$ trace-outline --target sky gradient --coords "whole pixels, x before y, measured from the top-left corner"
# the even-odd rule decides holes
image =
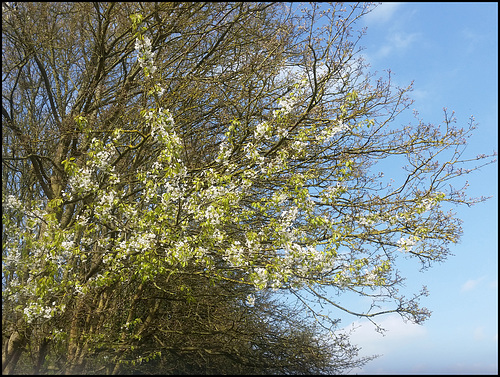
[[[498,374],[498,162],[465,177],[469,184],[468,196],[493,196],[486,202],[470,207],[453,207],[462,221],[463,235],[460,243],[452,247],[453,256],[443,263],[421,273],[415,260],[397,265],[407,278],[405,290],[410,297],[425,283],[431,294],[420,302],[434,313],[422,326],[406,323],[397,315],[383,317],[378,320],[388,331],[382,337],[369,322],[343,316],[342,325],[346,329],[358,327],[352,336],[352,342],[362,347],[361,355],[384,354],[361,369],[352,370],[352,374]],[[360,45],[366,47],[362,53],[372,72],[378,71],[382,77],[385,69],[391,69],[394,82],[403,87],[414,81],[414,90],[411,95],[415,102],[412,107],[426,123],[440,123],[443,119],[443,107],[455,112],[458,126],[466,127],[471,114],[478,124],[466,150],[466,156],[473,157],[483,153],[490,154],[498,150],[498,3],[384,3],[360,20],[358,27],[367,27],[367,35],[362,38]],[[415,121],[410,111],[395,120],[401,124]]]

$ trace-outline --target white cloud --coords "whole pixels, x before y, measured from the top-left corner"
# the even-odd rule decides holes
[[[415,42],[419,40],[420,34],[418,33],[407,33],[400,31],[390,33],[387,37],[387,43],[380,47],[376,53],[376,57],[379,58],[387,57],[389,55],[393,53],[405,50],[412,46]]]
[[[391,2],[389,3],[383,3],[379,5],[372,11],[365,16],[364,17],[365,22],[369,25],[372,25],[378,23],[385,23],[392,19],[396,11],[403,3],[397,2]]]
[[[355,321],[342,330],[349,331],[355,329],[351,336],[352,343],[361,347],[365,355],[389,353],[390,349],[397,349],[404,345],[416,339],[425,337],[427,333],[427,329],[421,325],[417,325],[409,322],[405,323],[399,315],[393,314],[376,321],[381,327],[387,330],[383,335],[375,331],[375,326],[368,321]]]
[[[473,290],[478,286],[481,281],[485,279],[485,277],[483,276],[477,279],[470,279],[465,282],[461,287],[461,292],[468,292]]]
[[[498,332],[495,332],[493,335],[490,330],[489,332],[485,326],[478,326],[473,329],[473,339],[476,341],[491,341],[497,343],[498,341]]]
[[[458,374],[463,375],[467,374],[474,375],[487,374],[498,375],[498,361],[493,361],[489,363],[473,363],[459,362],[454,364],[447,367],[443,374]]]
[[[466,53],[471,54],[475,52],[481,44],[482,44],[486,41],[488,41],[490,36],[488,35],[478,33],[476,30],[470,27],[466,27],[461,31],[461,35],[463,39],[463,43],[464,49]]]
[[[480,326],[474,329],[473,334],[475,340],[483,340],[486,336],[484,331],[484,327]]]
[[[479,281],[477,280],[470,279],[462,285],[461,290],[463,292],[470,291],[472,290],[478,285]]]
[[[404,358],[401,352],[413,352],[421,346],[417,346],[427,341],[428,332],[425,327],[406,322],[397,314],[391,314],[386,317],[375,320],[381,327],[387,330],[383,335],[375,331],[374,325],[368,321],[356,321],[347,326],[342,329],[348,332],[354,328],[356,329],[350,335],[350,340],[352,344],[361,348],[360,352],[360,356],[382,355],[380,358],[368,363],[364,368],[355,368],[348,374],[385,374],[392,372],[399,374],[398,371],[406,367],[398,361],[404,362]],[[383,360],[392,360],[390,366]]]
[[[389,41],[395,49],[403,49],[408,47],[418,39],[419,34],[417,33],[409,33],[411,34],[400,32],[390,34]]]
[[[498,289],[498,279],[494,279],[496,280],[492,280],[489,285],[489,288],[494,289]]]

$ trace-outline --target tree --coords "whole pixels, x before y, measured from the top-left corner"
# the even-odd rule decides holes
[[[12,373],[25,350],[35,373],[55,365],[67,374],[84,370],[95,354],[107,356],[107,373],[119,373],[148,357],[164,369],[174,359],[180,363],[173,372],[189,372],[188,367],[238,372],[237,363],[259,369],[268,355],[279,370],[289,373],[329,369],[328,361],[342,366],[336,372],[368,360],[355,360],[356,350],[342,338],[325,345],[315,342],[319,330],[311,325],[297,331],[297,318],[277,304],[277,315],[269,315],[267,293],[288,292],[324,326],[334,331],[337,322],[311,305],[311,299],[368,319],[393,311],[416,323],[424,322],[430,311],[417,305],[419,295],[407,300],[397,292],[402,280],[395,265],[398,254],[420,259],[424,268],[445,259],[461,233],[459,219],[444,211],[444,204],[472,204],[483,199],[465,198],[464,190],[447,189],[448,181],[477,167],[457,168],[476,159],[460,159],[474,124],[457,129],[451,115],[440,126],[422,122],[397,129],[391,122],[410,105],[408,88],[394,88],[390,81],[377,80],[375,84],[356,55],[358,38],[352,35],[353,24],[371,8],[367,5],[332,5],[327,12],[316,5],[294,10],[277,3],[21,3],[6,7],[2,17],[3,221],[3,372]],[[407,173],[400,185],[392,186],[374,170],[377,159],[405,160]],[[332,293],[354,292],[374,299],[371,307],[359,313],[334,300]],[[255,315],[248,321],[243,297],[255,302]],[[313,349],[301,362],[293,347]],[[215,333],[220,334],[217,354],[208,341]],[[181,320],[173,327],[164,320],[175,313]],[[228,337],[234,338],[234,347],[225,347]],[[222,321],[221,331],[211,320]],[[265,324],[259,317],[276,321]],[[385,308],[374,311],[383,300]]]
[[[358,348],[350,345],[345,335],[331,335],[306,318],[301,318],[296,311],[287,308],[278,302],[270,300],[269,295],[261,295],[251,303],[245,293],[245,286],[237,287],[231,282],[224,282],[214,287],[198,276],[186,275],[174,275],[160,289],[143,289],[139,304],[135,306],[139,312],[151,308],[150,301],[155,299],[155,313],[147,327],[143,321],[131,321],[124,325],[139,336],[121,340],[118,325],[124,323],[119,313],[127,310],[113,310],[117,317],[107,320],[114,327],[101,329],[102,347],[92,352],[92,357],[85,366],[85,370],[102,372],[107,364],[106,372],[111,373],[117,365],[111,361],[116,353],[107,344],[125,345],[119,355],[121,373],[174,374],[335,374],[362,365],[371,358],[356,359]]]

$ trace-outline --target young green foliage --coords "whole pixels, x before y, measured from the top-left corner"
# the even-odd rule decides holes
[[[3,21],[2,33],[6,43],[2,62],[9,76],[3,86],[10,99],[4,113],[4,158],[3,223],[3,268],[4,338],[9,339],[4,372],[14,372],[21,354],[29,348],[35,373],[43,369],[46,352],[64,353],[60,368],[65,373],[81,372],[86,361],[98,354],[106,372],[116,373],[138,365],[168,360],[179,351],[218,361],[204,336],[217,334],[220,345],[232,338],[245,321],[241,308],[268,313],[262,296],[288,291],[316,317],[323,314],[307,303],[310,299],[368,319],[392,311],[420,324],[430,313],[418,305],[418,296],[408,301],[397,292],[401,282],[396,263],[400,255],[418,258],[424,268],[447,258],[450,243],[458,242],[461,222],[445,209],[447,204],[471,204],[484,199],[465,198],[463,190],[449,189],[448,182],[465,171],[454,168],[461,163],[466,139],[475,126],[457,129],[448,115],[442,125],[416,124],[397,129],[389,123],[411,103],[406,96],[411,88],[394,88],[390,81],[372,84],[357,56],[351,30],[355,21],[369,10],[365,5],[351,4],[347,10],[338,4],[321,15],[327,26],[317,30],[318,4],[290,13],[282,3],[105,3],[40,4],[26,3]],[[406,173],[401,185],[392,187],[384,176],[373,172],[378,159],[406,160]],[[322,292],[325,288],[334,293],[355,292],[374,300],[365,311],[355,312]],[[196,305],[213,308],[218,296],[224,297],[224,330],[196,311]],[[285,372],[289,361],[293,372],[329,370],[312,357],[299,367],[291,355],[276,372]],[[252,353],[223,348],[225,357],[259,367],[270,367],[260,359],[246,360]],[[337,338],[350,352],[336,360],[339,372],[355,365],[356,350]],[[178,340],[186,325],[173,325],[173,313],[200,330]],[[305,347],[315,343],[315,337],[305,333],[292,339]],[[257,332],[238,337],[238,348],[262,335]],[[190,313],[185,318],[172,309],[177,298]],[[256,314],[248,328],[277,330],[279,326],[259,326]],[[222,360],[211,370],[231,371]],[[335,330],[336,319],[323,316]],[[390,309],[371,310],[382,302]]]

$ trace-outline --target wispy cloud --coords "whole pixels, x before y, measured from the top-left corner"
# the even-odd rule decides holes
[[[372,11],[364,17],[364,19],[367,25],[371,25],[385,23],[391,20],[394,15],[396,11],[403,3],[399,2],[392,2],[388,3],[383,3],[379,5]]]
[[[418,39],[419,35],[419,33],[412,33],[396,32],[398,33],[391,34],[389,37],[389,41],[394,47],[398,49],[407,48]]]
[[[377,51],[376,56],[378,58],[382,58],[387,56],[395,52],[399,52],[407,49],[413,45],[419,39],[420,33],[406,33],[401,31],[397,31],[389,34],[386,39],[387,43],[385,44]]]
[[[485,278],[485,276],[483,276],[476,279],[470,279],[465,282],[461,287],[461,292],[468,292],[474,290]]]
[[[399,315],[396,314],[377,320],[377,323],[383,328],[387,330],[383,335],[375,331],[374,325],[367,321],[355,321],[342,329],[347,332],[353,329],[355,329],[350,335],[351,343],[361,347],[360,355],[366,356],[377,355],[383,355],[379,360],[382,364],[377,362],[368,364],[363,368],[357,368],[353,370],[348,374],[385,374],[394,367],[396,372],[399,366],[393,365],[389,366],[385,365],[382,361],[385,357],[394,358],[394,354],[398,354],[401,350],[408,349],[409,344],[413,347],[420,342],[425,342],[428,335],[428,331],[425,327],[407,322],[405,323]]]
[[[463,39],[463,47],[465,47],[466,53],[471,54],[478,50],[478,46],[488,41],[491,37],[490,35],[482,34],[470,27],[466,27],[461,31],[461,35]]]
[[[404,3],[394,3],[383,3],[375,8],[373,11],[364,16],[364,21],[369,33],[372,27],[374,34],[383,35],[383,43],[370,46],[370,57],[372,64],[375,60],[390,57],[395,54],[400,54],[414,47],[415,43],[421,40],[422,33],[411,30],[411,20],[415,11]]]
[[[362,347],[365,354],[379,354],[384,353],[390,349],[397,348],[411,339],[423,337],[427,334],[427,329],[420,325],[416,325],[409,322],[405,323],[399,315],[396,314],[388,316],[376,322],[382,327],[387,330],[383,335],[375,331],[374,325],[367,321],[355,321],[342,329],[348,331],[355,329],[351,335],[352,342]]]
[[[473,332],[473,336],[475,340],[484,340],[486,337],[485,330],[483,326],[479,326],[479,327],[474,328]]]
[[[493,279],[495,280],[490,281],[489,286],[489,288],[498,290],[498,279]]]
[[[498,375],[498,361],[492,361],[488,363],[475,363],[459,362],[449,366],[445,370],[439,371],[443,374],[451,374],[468,375],[466,374],[475,375],[490,374],[494,375]]]

